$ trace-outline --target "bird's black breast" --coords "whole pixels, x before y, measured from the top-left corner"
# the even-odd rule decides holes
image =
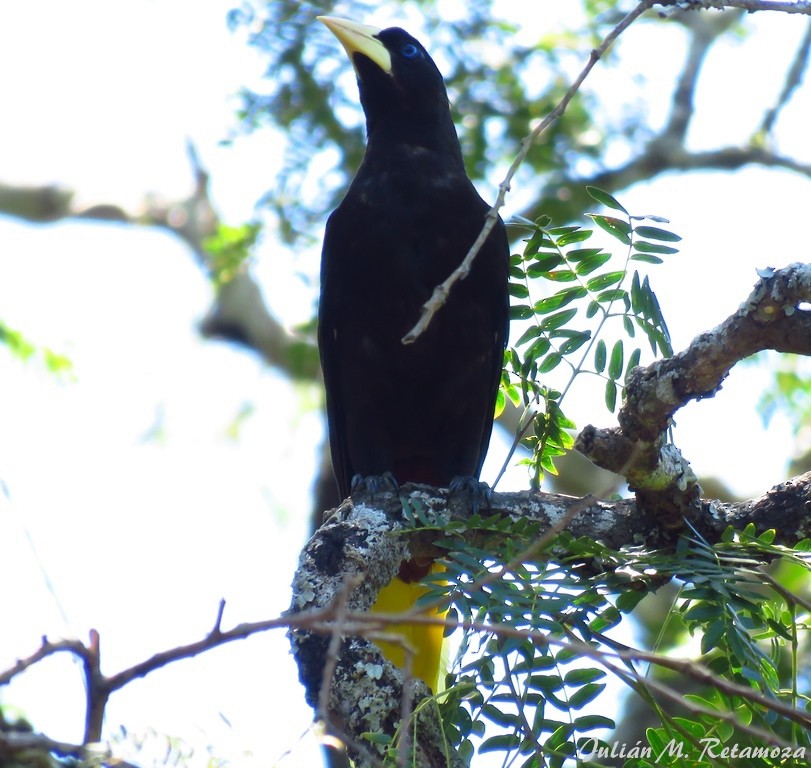
[[[347,495],[351,476],[392,472],[401,483],[410,480],[446,486],[455,475],[478,475],[489,437],[507,324],[507,245],[501,221],[481,251],[468,278],[457,284],[424,335],[411,345],[403,345],[401,339],[418,320],[423,303],[461,262],[483,226],[487,208],[465,175],[452,168],[443,173],[425,152],[415,148],[377,169],[361,168],[344,200],[328,220],[322,259],[322,293],[319,314],[319,340],[328,398],[332,453],[341,492]]]

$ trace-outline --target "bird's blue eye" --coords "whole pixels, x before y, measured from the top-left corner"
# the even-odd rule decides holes
[[[416,58],[420,53],[419,49],[414,44],[410,43],[406,43],[401,49],[401,53],[404,58],[409,59]]]

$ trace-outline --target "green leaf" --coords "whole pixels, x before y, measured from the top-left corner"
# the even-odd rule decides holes
[[[571,282],[577,280],[577,275],[572,269],[565,269],[561,270],[557,270],[550,272],[545,275],[546,279],[557,282]]]
[[[617,386],[615,381],[610,380],[606,382],[605,391],[605,403],[608,410],[613,413],[616,407],[617,393]]]
[[[505,751],[517,748],[521,742],[517,735],[510,734],[500,734],[491,737],[482,742],[478,749],[479,754],[494,751]]]
[[[615,603],[617,609],[623,613],[627,613],[633,610],[646,594],[643,590],[627,590],[620,593],[617,597]]]
[[[588,682],[592,682],[606,676],[605,670],[584,668],[572,670],[566,673],[564,677],[564,682],[568,685],[575,685]]]
[[[638,253],[633,253],[630,258],[635,261],[652,264],[659,264],[663,263],[663,259],[657,256]]]
[[[602,266],[611,259],[611,253],[600,252],[591,256],[584,257],[577,265],[576,272],[579,276],[584,276],[589,274]]]
[[[723,607],[717,603],[700,603],[687,610],[683,615],[683,620],[688,621],[699,622],[703,623],[712,620],[723,619]]]
[[[526,305],[512,305],[509,310],[509,315],[511,320],[529,319],[529,318],[533,317],[533,313],[532,308]]]
[[[599,728],[607,728],[611,729],[615,728],[615,722],[610,718],[600,715],[586,715],[575,718],[573,724],[578,732],[583,732]]]
[[[631,300],[633,312],[637,315],[642,315],[646,302],[644,294],[642,289],[642,285],[638,271],[634,271],[631,284]]]
[[[579,709],[595,699],[605,688],[606,684],[596,683],[588,683],[574,692],[568,699],[568,704],[571,709]]]
[[[619,339],[613,345],[608,367],[608,375],[613,380],[617,380],[621,375],[623,370],[624,352],[623,340]]]
[[[587,295],[586,289],[580,286],[564,289],[551,296],[536,302],[533,307],[536,314],[542,314],[559,309],[575,300]]]
[[[631,245],[631,226],[626,221],[612,217],[593,214],[588,214],[591,219],[602,229],[625,245]]]
[[[536,338],[541,335],[542,329],[537,325],[530,325],[519,338],[516,342],[516,346],[520,346],[530,340]]]
[[[562,360],[562,355],[556,352],[547,356],[541,363],[539,367],[539,374],[547,373],[554,369]]]
[[[548,273],[563,263],[563,257],[557,253],[542,254],[527,267],[526,272],[527,276],[534,278],[545,276]]]
[[[581,228],[577,225],[556,226],[545,231],[548,236],[557,238],[563,236],[579,231]]]
[[[522,280],[526,278],[526,274],[523,268],[516,266],[510,266],[508,270],[508,276],[514,280]]]
[[[624,207],[611,195],[605,191],[595,186],[586,186],[586,192],[592,199],[608,208],[620,211],[627,214],[628,213]]]
[[[587,281],[586,286],[589,291],[598,292],[620,282],[625,278],[625,271],[615,271],[596,276]]]
[[[629,301],[627,298],[627,291],[618,287],[617,289],[611,289],[600,292],[596,298],[599,303],[608,303],[620,300]]]
[[[559,351],[564,355],[571,354],[580,348],[591,339],[591,331],[585,331],[583,332],[577,332],[561,344]]]
[[[599,248],[583,248],[579,249],[575,249],[569,250],[566,254],[566,261],[570,263],[576,263],[585,258],[591,257],[601,253],[603,249]]]
[[[630,372],[639,365],[640,360],[641,356],[641,350],[638,348],[634,349],[629,357],[626,367],[625,376],[626,382]]]
[[[533,361],[539,359],[548,352],[551,347],[550,341],[546,338],[540,338],[532,344],[526,351],[526,358]]]
[[[603,339],[599,339],[595,347],[594,362],[596,373],[602,373],[605,369],[607,357],[607,350],[605,342]]]
[[[530,688],[546,692],[557,691],[561,689],[564,685],[563,681],[559,675],[544,675],[534,674],[529,677],[526,684]]]
[[[575,231],[561,235],[557,240],[556,244],[558,248],[562,248],[570,244],[575,243],[582,242],[589,239],[593,233],[593,230],[583,229],[579,229]]]
[[[719,641],[725,632],[725,626],[723,620],[716,620],[709,623],[701,639],[701,650],[702,654],[707,654],[718,647]]]
[[[668,255],[678,253],[679,249],[669,246],[659,244],[649,243],[645,241],[639,240],[634,243],[634,249],[644,253]]]
[[[634,233],[639,237],[669,242],[679,242],[683,238],[669,231],[657,227],[645,226],[644,225],[634,228]]]
[[[529,297],[529,291],[526,285],[522,283],[510,282],[509,285],[509,294],[517,298],[522,299]]]
[[[518,714],[512,713],[507,713],[503,712],[491,703],[485,703],[482,707],[481,711],[483,716],[494,723],[501,726],[508,727],[512,727],[520,722]]]
[[[541,322],[541,328],[548,331],[554,329],[559,328],[565,325],[577,315],[577,309],[568,309],[548,316]]]
[[[363,738],[372,743],[382,745],[387,745],[391,743],[392,739],[390,735],[380,732],[366,732],[362,734]]]
[[[541,247],[550,248],[554,248],[554,245],[545,233],[539,228],[530,238],[525,241],[527,243],[524,249],[524,257],[528,258],[537,254]]]

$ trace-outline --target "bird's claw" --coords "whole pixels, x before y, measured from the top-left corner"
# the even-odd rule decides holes
[[[391,472],[386,472],[379,475],[366,475],[356,474],[352,477],[351,484],[351,493],[364,492],[369,494],[373,497],[380,493],[391,492],[395,492],[399,489],[399,485]]]
[[[493,496],[493,492],[488,484],[472,476],[459,476],[452,479],[449,485],[449,491],[452,496],[463,496],[473,514],[477,514],[483,509],[488,509],[491,505]]]

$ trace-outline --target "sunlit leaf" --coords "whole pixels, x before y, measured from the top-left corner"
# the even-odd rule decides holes
[[[577,309],[567,309],[548,316],[542,321],[541,326],[544,330],[550,330],[562,327],[577,315]]]
[[[607,348],[604,339],[599,339],[595,345],[594,364],[596,373],[602,373],[605,369],[607,357]]]
[[[620,282],[625,278],[625,271],[615,271],[593,277],[587,281],[586,286],[589,291],[597,292],[616,284]]]
[[[613,217],[594,214],[588,214],[598,226],[620,242],[626,245],[631,245],[631,225],[626,221]]]
[[[575,271],[578,275],[583,276],[589,274],[602,266],[611,259],[611,254],[606,252],[598,252],[600,253],[585,257],[578,263]]]
[[[615,380],[607,380],[605,387],[605,394],[604,396],[607,409],[612,413],[615,412],[617,396],[617,386]]]
[[[663,263],[663,259],[657,256],[648,254],[637,253],[633,253],[630,258],[634,261],[652,264],[659,264]]]
[[[592,186],[586,186],[586,191],[592,199],[608,208],[620,211],[627,214],[628,213],[624,207],[611,195],[598,187]]]
[[[634,241],[634,248],[643,253],[668,255],[678,253],[679,249],[673,247],[639,240]]]
[[[608,375],[613,380],[617,380],[622,375],[624,356],[624,347],[622,339],[618,339],[613,345],[608,366]]]
[[[639,237],[669,242],[679,242],[682,238],[678,235],[667,230],[656,227],[642,225],[634,228],[634,233]]]
[[[593,230],[583,229],[579,229],[576,231],[561,235],[556,242],[557,247],[562,248],[573,243],[578,243],[589,239],[593,233]]]
[[[563,257],[558,253],[544,253],[534,260],[526,269],[527,276],[533,278],[542,277],[563,263]]]

